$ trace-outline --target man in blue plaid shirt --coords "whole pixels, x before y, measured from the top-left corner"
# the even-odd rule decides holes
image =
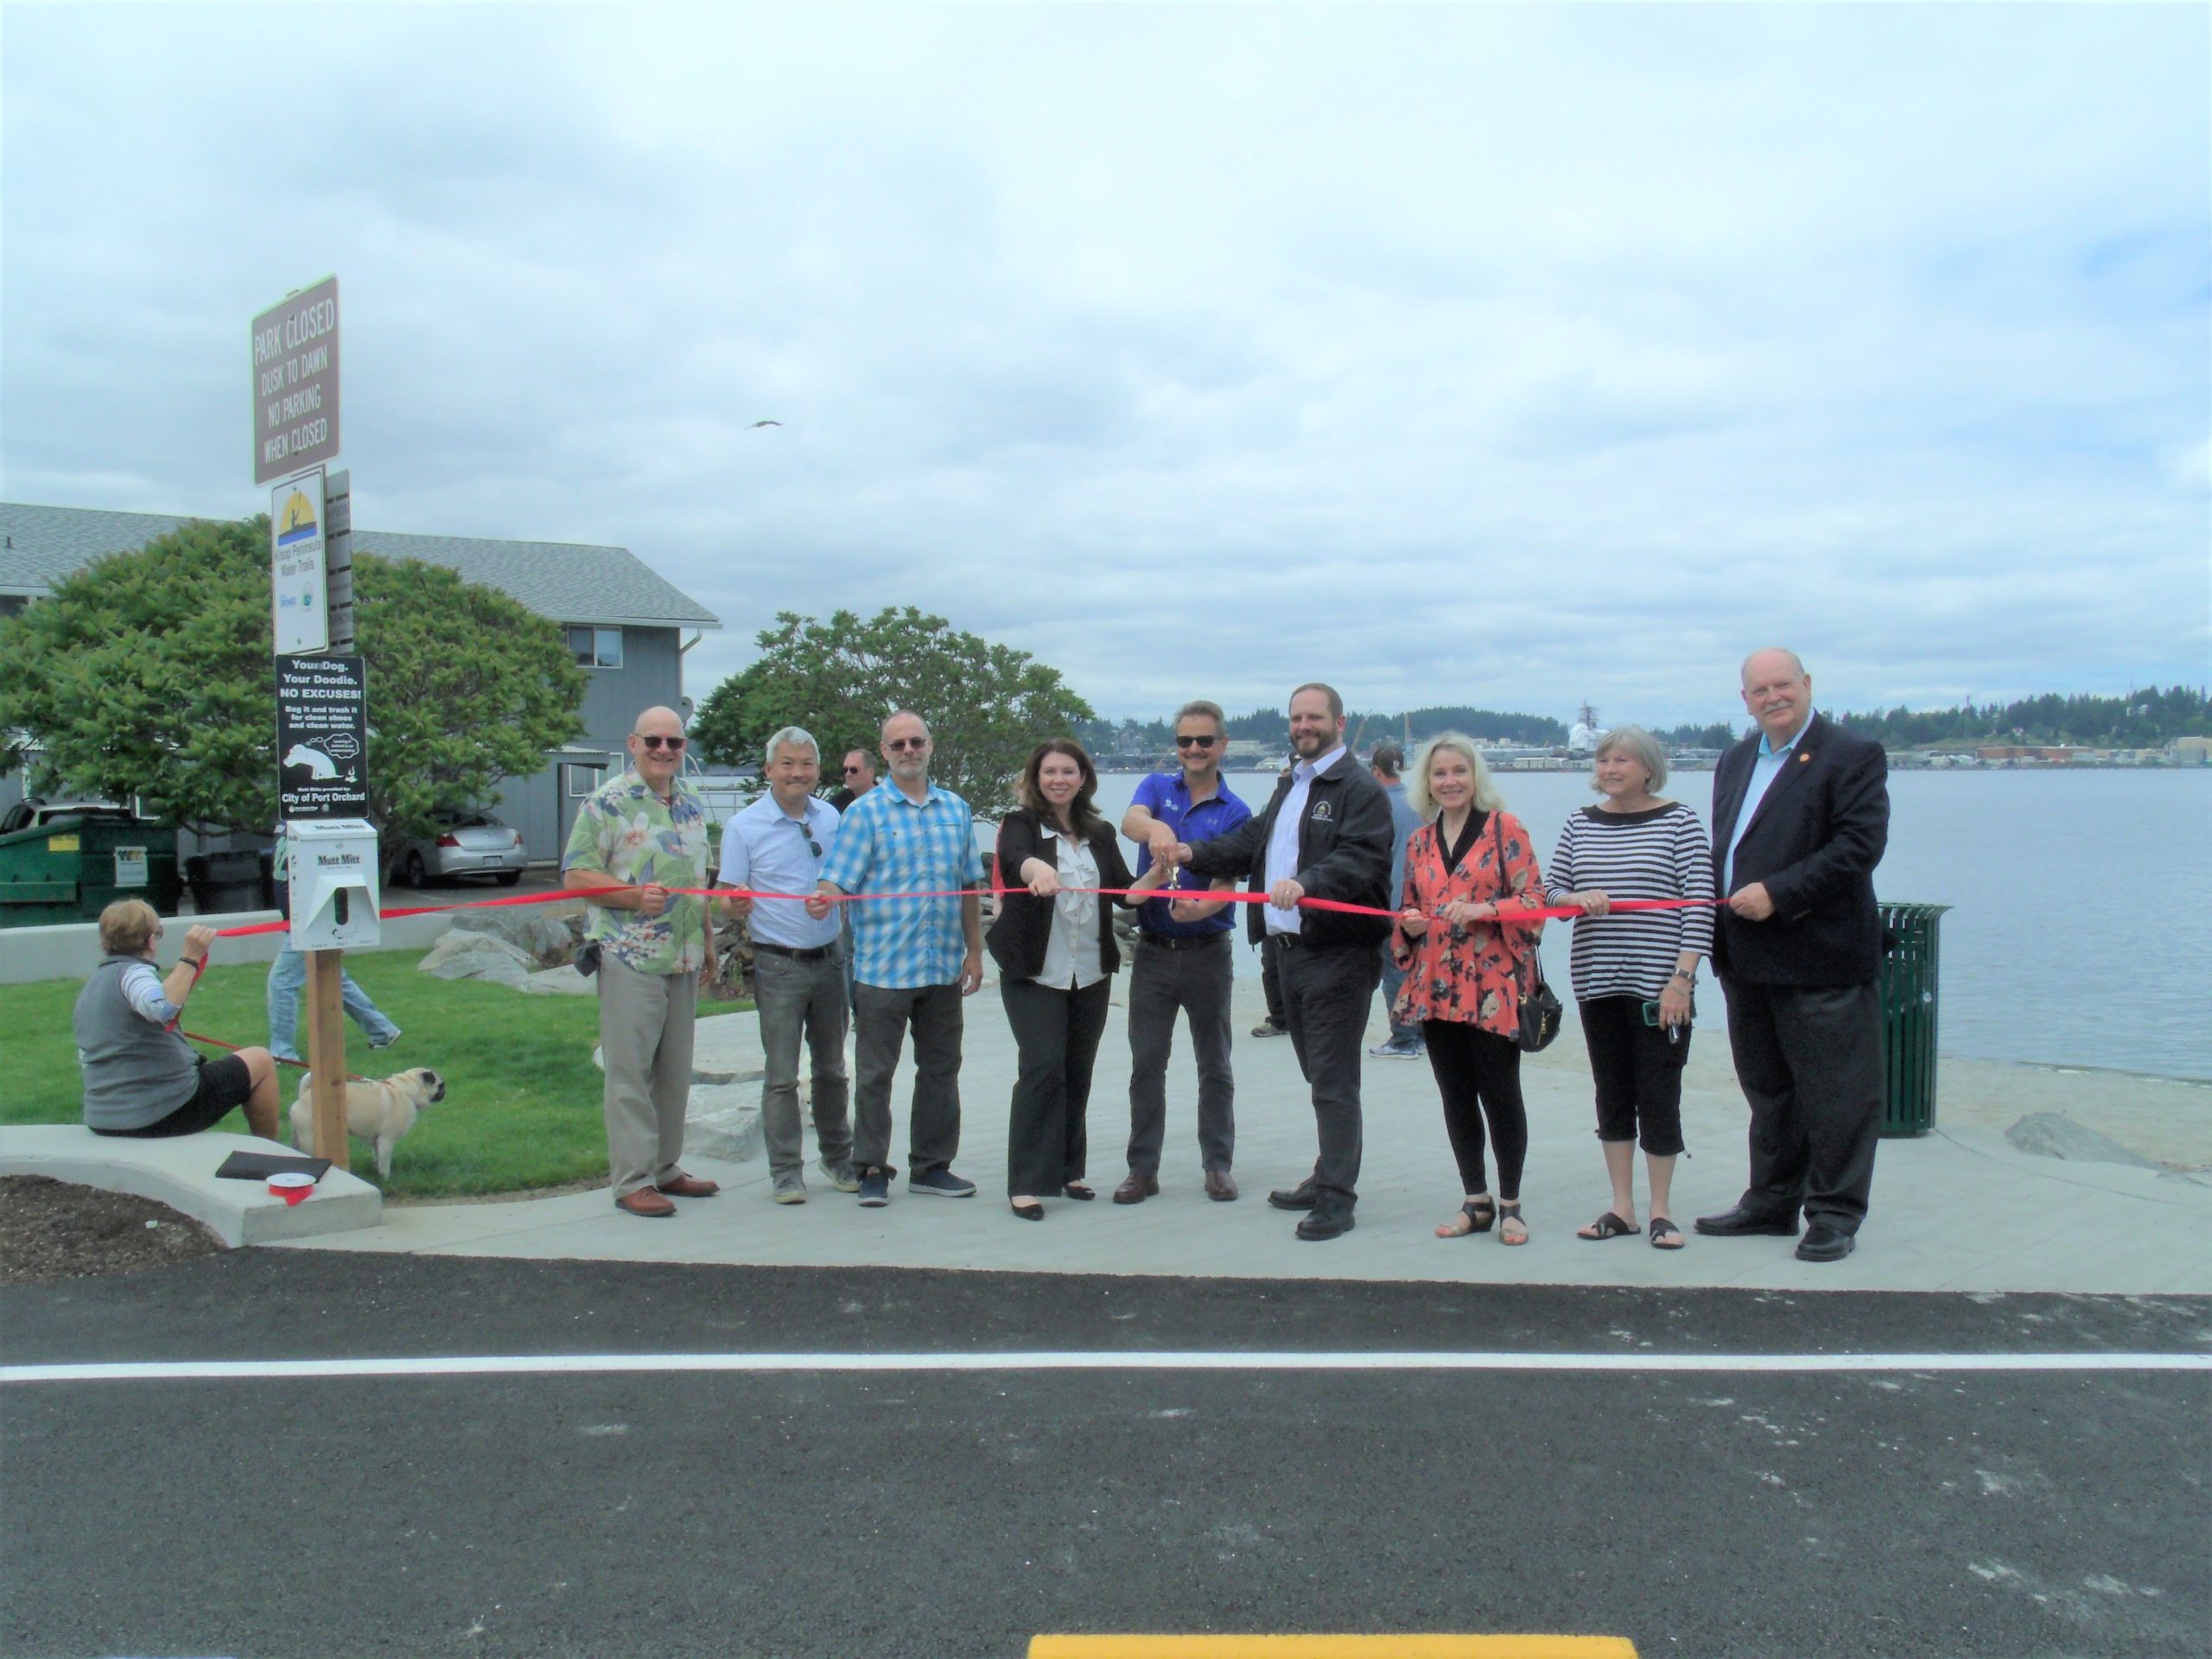
[[[862,900],[849,906],[854,938],[855,1065],[853,1160],[862,1206],[880,1207],[888,1202],[891,1090],[908,1027],[913,1030],[916,1071],[910,1115],[909,1192],[965,1198],[976,1188],[951,1170],[960,1131],[959,1072],[963,1026],[963,999],[980,988],[983,973],[980,897],[967,896]],[[828,914],[830,899],[849,893],[940,894],[979,887],[984,873],[967,803],[928,780],[932,739],[919,715],[901,709],[881,728],[881,752],[891,772],[887,782],[856,799],[845,813],[809,913]]]

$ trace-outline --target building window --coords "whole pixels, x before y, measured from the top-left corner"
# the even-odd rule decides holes
[[[620,627],[599,627],[585,626],[571,626],[566,630],[569,645],[578,664],[588,668],[620,669],[623,666],[623,635]]]
[[[568,793],[571,798],[585,798],[594,793],[604,781],[605,772],[604,768],[570,765],[566,769],[568,779]]]

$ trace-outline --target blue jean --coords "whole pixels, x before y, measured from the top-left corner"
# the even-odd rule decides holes
[[[1394,963],[1389,942],[1381,946],[1382,965],[1380,988],[1389,1023],[1389,1040],[1398,1045],[1418,1046],[1425,1041],[1420,1023],[1401,1026],[1392,1015],[1398,993],[1408,976]]]
[[[287,944],[271,963],[265,989],[271,1054],[281,1059],[300,1059],[296,1044],[300,997],[307,978],[307,957]],[[350,977],[341,972],[341,995],[345,1010],[368,1034],[372,1044],[385,1044],[399,1034],[399,1029]]]

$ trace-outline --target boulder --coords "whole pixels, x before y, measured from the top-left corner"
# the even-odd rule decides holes
[[[596,982],[579,973],[572,963],[530,975],[520,987],[524,993],[533,995],[567,995],[589,996],[596,996]]]
[[[2017,1149],[2033,1154],[2074,1161],[2111,1163],[2147,1168],[2160,1167],[2117,1142],[2058,1113],[2039,1112],[2020,1118],[2005,1131],[2005,1140]]]
[[[572,960],[582,933],[582,901],[567,901],[563,904],[463,910],[454,913],[450,931],[493,937],[507,942],[531,959],[531,969],[548,969],[566,964]]]
[[[763,1156],[764,1144],[757,1085],[694,1086],[688,1103],[685,1141],[686,1153],[732,1161],[743,1161]]]
[[[505,940],[486,933],[448,931],[417,964],[419,970],[446,980],[483,979],[519,988],[524,986],[539,965],[535,958]]]

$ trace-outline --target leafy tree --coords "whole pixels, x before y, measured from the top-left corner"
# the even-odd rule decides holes
[[[267,518],[236,522],[195,522],[138,549],[101,558],[56,583],[49,597],[0,624],[0,728],[19,730],[44,748],[32,786],[142,799],[162,819],[266,833],[276,817],[274,683]],[[500,777],[537,772],[546,750],[576,736],[585,681],[557,626],[503,594],[419,561],[390,562],[363,550],[354,557],[357,633],[369,681],[369,810],[388,845],[427,829],[433,811],[472,804],[489,794]]]
[[[837,611],[826,622],[786,611],[755,638],[762,656],[718,686],[702,703],[690,729],[703,759],[729,764],[758,762],[765,740],[783,725],[799,725],[813,734],[828,757],[855,747],[876,751],[882,719],[897,708],[911,708],[929,723],[935,742],[931,769],[933,779],[965,798],[978,816],[997,816],[1013,805],[1012,783],[1035,743],[1048,736],[1075,733],[1095,717],[1090,705],[1065,683],[1058,671],[1009,646],[993,644],[910,607],[887,608],[866,621],[850,611]]]

